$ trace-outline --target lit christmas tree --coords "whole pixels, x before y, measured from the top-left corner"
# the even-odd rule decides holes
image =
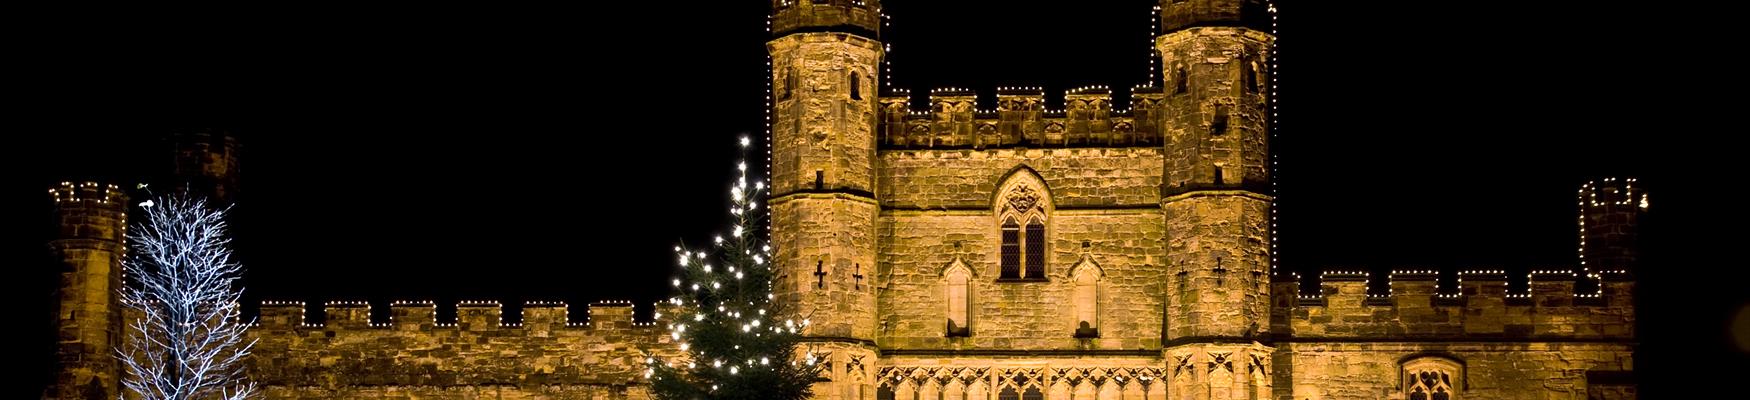
[[[733,225],[728,236],[717,236],[709,249],[697,250],[676,246],[681,275],[671,282],[678,294],[669,300],[673,314],[668,330],[684,355],[671,360],[648,354],[646,376],[651,382],[654,395],[661,400],[719,399],[809,399],[813,383],[821,381],[823,355],[809,351],[797,356],[798,333],[810,323],[806,318],[790,316],[773,301],[772,288],[775,276],[770,265],[771,247],[756,233],[766,211],[759,208],[766,186],[763,181],[750,184],[746,159],[738,164],[740,175],[731,188]],[[740,139],[744,159],[751,140],[745,137]]]

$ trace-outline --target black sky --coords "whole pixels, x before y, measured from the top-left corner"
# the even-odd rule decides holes
[[[31,277],[10,282],[29,321],[47,321],[55,283],[44,247],[52,208],[43,188],[65,178],[102,177],[128,182],[158,179],[171,162],[157,125],[233,125],[246,144],[238,228],[253,297],[282,299],[565,299],[574,304],[626,298],[645,305],[663,296],[675,241],[701,242],[721,225],[737,135],[760,136],[764,71],[764,2],[663,2],[612,9],[409,9],[386,11],[283,10],[150,18],[88,10],[56,15],[25,44],[38,126],[14,128],[6,153],[18,180],[4,188],[11,237],[0,257]],[[1742,170],[1714,151],[1743,129],[1728,125],[1732,103],[1708,99],[1735,86],[1703,24],[1688,22],[1696,11],[1611,8],[1584,3],[1532,4],[1307,1],[1282,5],[1280,62],[1281,256],[1283,268],[1505,267],[1514,270],[1575,264],[1574,190],[1587,178],[1636,175],[1652,190],[1642,311],[1645,365],[1676,365],[1676,343],[1718,343],[1702,353],[1727,353],[1724,316],[1744,303],[1743,266],[1710,261],[1740,234],[1701,234],[1681,224],[1735,229],[1732,204],[1715,193],[1732,185],[1722,176]],[[1147,75],[1149,1],[1105,1],[1028,5],[1012,1],[889,1],[895,85],[919,92],[938,86],[971,87],[988,95],[996,85],[1045,85],[1050,92],[1093,83],[1128,89]]]

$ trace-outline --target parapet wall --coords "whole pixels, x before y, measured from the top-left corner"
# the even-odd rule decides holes
[[[267,398],[649,398],[642,382],[644,350],[670,355],[680,354],[658,322],[634,322],[630,302],[591,303],[582,321],[569,321],[567,305],[557,302],[526,302],[521,323],[504,323],[502,308],[497,302],[463,302],[458,304],[455,323],[439,323],[434,302],[402,301],[391,304],[388,323],[371,323],[371,306],[362,302],[330,302],[323,305],[326,323],[310,323],[304,302],[263,302],[258,323],[249,333],[257,342],[248,367],[252,378],[262,385]]]
[[[1389,273],[1387,293],[1370,293],[1367,286],[1377,277],[1361,271],[1326,271],[1311,283],[1319,289],[1317,293],[1302,293],[1298,275],[1280,276],[1273,286],[1272,330],[1280,336],[1296,341],[1343,340],[1442,340],[1487,341],[1491,340],[1626,341],[1634,339],[1633,283],[1623,270],[1582,275],[1566,270],[1533,271],[1524,291],[1508,291],[1508,276],[1502,270],[1470,270],[1443,278],[1431,270],[1402,270]],[[1440,281],[1457,282],[1457,288],[1441,286]]]
[[[1114,109],[1110,88],[1103,86],[1089,86],[1066,91],[1063,98],[1064,109],[1047,110],[1044,89],[1037,87],[1003,87],[996,90],[997,108],[993,110],[977,110],[975,92],[957,87],[931,90],[928,100],[928,111],[917,111],[912,108],[910,91],[899,90],[880,98],[879,141],[881,147],[899,149],[1041,147],[1157,147],[1163,144],[1159,125],[1162,95],[1156,87],[1139,87],[1132,90],[1132,107]]]

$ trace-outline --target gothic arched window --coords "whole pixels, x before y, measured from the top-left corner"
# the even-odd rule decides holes
[[[1021,252],[1019,226],[1013,219],[1006,219],[1001,228],[1001,279],[1020,279],[1020,256]]]
[[[956,260],[947,267],[943,273],[945,280],[947,307],[947,337],[963,337],[970,336],[969,324],[970,320],[970,304],[969,281],[972,274],[962,261]]]
[[[1074,286],[1072,298],[1076,323],[1074,336],[1080,338],[1091,338],[1098,337],[1098,287],[1103,274],[1099,267],[1089,259],[1085,259],[1071,270],[1071,276]]]
[[[1026,269],[1025,278],[1044,278],[1045,242],[1045,225],[1039,217],[1030,219],[1026,228],[1026,246],[1025,250],[1026,258]]]
[[[1000,279],[1021,280],[1043,280],[1047,278],[1046,265],[1049,248],[1048,228],[1051,203],[1042,180],[1029,169],[1023,168],[1011,174],[999,188],[994,207],[1000,226]]]
[[[1460,400],[1459,392],[1463,387],[1463,365],[1455,360],[1439,356],[1425,356],[1404,361],[1402,365],[1402,386],[1405,399],[1416,400]]]
[[[1012,387],[1005,387],[999,392],[998,399],[1001,400],[1020,400],[1019,393]]]

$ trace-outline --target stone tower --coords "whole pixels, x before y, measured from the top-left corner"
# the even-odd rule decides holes
[[[192,193],[206,196],[216,205],[223,207],[235,203],[238,190],[239,174],[238,141],[225,130],[207,129],[197,129],[174,132],[170,139],[173,144],[176,157],[174,175],[179,181],[173,186]]]
[[[876,237],[874,224],[879,212],[875,191],[875,128],[877,108],[877,77],[885,50],[878,37],[882,21],[879,0],[773,0],[771,22],[773,38],[768,45],[772,73],[771,234],[780,281],[774,290],[779,302],[811,323],[804,333],[813,351],[830,352],[830,382],[816,386],[817,399],[863,398],[873,393],[871,369],[852,366],[875,361],[875,299],[874,290]]]
[[[1578,192],[1581,268],[1591,272],[1616,271],[1632,272],[1637,263],[1638,255],[1638,224],[1649,203],[1645,188],[1637,187],[1635,179],[1608,178],[1587,183]]]
[[[1274,38],[1270,29],[1270,7],[1261,0],[1163,0],[1159,2],[1162,29],[1155,43],[1164,66],[1164,172],[1161,205],[1166,218],[1168,283],[1166,289],[1165,358],[1171,371],[1167,398],[1228,399],[1261,399],[1271,397],[1269,374],[1273,348],[1257,343],[1268,335],[1271,222],[1269,155],[1267,62]]]
[[[122,281],[121,262],[123,256],[128,197],[116,184],[62,182],[60,186],[49,191],[55,202],[60,231],[50,245],[59,260],[61,280],[57,315],[57,375],[47,397],[58,399],[116,399],[118,392],[118,367],[113,353],[121,338],[121,310],[116,291]]]

